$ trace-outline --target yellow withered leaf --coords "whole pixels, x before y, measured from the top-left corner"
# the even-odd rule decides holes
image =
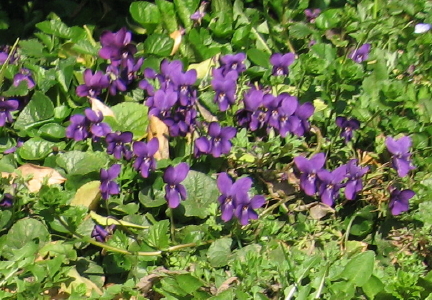
[[[104,226],[114,225],[128,227],[143,229],[147,229],[149,227],[135,224],[125,221],[119,220],[115,220],[117,219],[102,216],[98,214],[93,211],[90,211],[90,217],[97,223]]]
[[[75,206],[84,206],[88,208],[90,210],[94,210],[97,208],[99,201],[101,197],[100,188],[100,181],[92,181],[85,184],[78,189],[75,195],[70,204],[70,205]]]
[[[147,139],[149,141],[155,137],[159,140],[159,150],[155,153],[154,158],[158,160],[163,159],[169,159],[169,139],[168,141],[169,133],[169,129],[165,123],[155,116],[149,116],[149,123],[147,131],[148,134]]]

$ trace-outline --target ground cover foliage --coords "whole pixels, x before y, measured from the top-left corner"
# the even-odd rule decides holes
[[[3,1],[0,5],[0,89],[0,169],[2,176],[0,211],[0,299],[432,299],[431,247],[432,121],[430,46],[432,42],[432,6],[426,1],[266,1],[214,0],[202,3],[198,0],[176,1],[49,1]]]

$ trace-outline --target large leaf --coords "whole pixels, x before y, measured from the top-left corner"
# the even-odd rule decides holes
[[[215,180],[209,176],[207,174],[191,170],[186,178],[183,183],[187,191],[187,199],[183,203],[185,210],[185,216],[193,216],[201,218],[206,218],[209,214],[207,209],[211,203],[215,203],[220,194],[216,184]]]
[[[72,151],[67,152],[59,154],[56,162],[60,167],[66,170],[69,175],[84,175],[93,172],[98,172],[108,164],[109,158],[107,154],[103,152],[90,152]]]
[[[129,131],[133,133],[135,139],[139,139],[144,137],[147,128],[148,120],[147,114],[148,112],[148,108],[142,104],[129,102],[124,102],[112,107],[112,111],[114,112],[116,120],[120,128],[116,129],[122,131]]]
[[[130,11],[132,18],[146,29],[149,30],[153,30],[156,25],[160,23],[161,19],[161,15],[157,6],[151,3],[142,1],[138,1],[132,3],[130,7]]]
[[[212,243],[207,253],[207,257],[211,265],[216,268],[221,267],[227,265],[231,255],[231,249],[232,239],[230,238],[222,238]]]
[[[18,117],[14,125],[15,129],[24,130],[33,126],[41,125],[45,123],[44,121],[48,120],[54,116],[54,106],[51,100],[41,92],[35,92],[33,96],[27,106],[23,110]]]
[[[82,206],[86,207],[90,210],[95,210],[97,207],[101,196],[100,191],[100,181],[92,181],[85,184],[78,189],[75,195],[70,204],[70,205],[75,206]]]
[[[339,276],[356,285],[361,287],[367,282],[373,273],[375,256],[373,251],[366,251],[355,256],[349,261],[342,272]]]
[[[156,223],[152,226],[150,227],[149,232],[147,239],[147,243],[151,246],[158,249],[166,249],[169,245],[169,236],[168,232],[169,222],[168,220],[163,220],[161,221]]]
[[[18,221],[13,225],[7,234],[4,246],[6,249],[12,252],[20,249],[28,243],[35,242],[39,245],[40,248],[50,241],[50,235],[47,228],[41,221],[35,219],[27,218]]]
[[[23,146],[19,148],[17,152],[20,156],[22,158],[26,160],[40,160],[44,158],[53,151],[52,150],[52,149],[55,145],[55,143],[47,141],[43,139],[39,138],[31,138],[23,144]]]
[[[171,54],[174,44],[174,40],[170,37],[167,35],[157,34],[153,34],[147,38],[144,42],[144,49],[146,54],[154,54],[163,57],[168,56]]]

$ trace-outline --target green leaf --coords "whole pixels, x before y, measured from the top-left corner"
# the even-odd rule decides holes
[[[25,81],[21,81],[18,86],[11,85],[7,91],[3,92],[3,96],[9,97],[18,96],[23,96],[27,95],[29,91],[27,82]]]
[[[49,154],[52,152],[52,148],[57,144],[50,142],[38,137],[35,138],[32,138],[26,141],[23,145],[23,146],[18,149],[17,152],[20,156],[22,158],[26,160],[40,160],[44,158]]]
[[[321,29],[325,30],[330,29],[337,27],[340,21],[341,9],[330,9],[325,11],[318,16],[315,21],[316,26]]]
[[[50,20],[48,21],[44,21],[36,24],[35,26],[39,29],[44,32],[61,38],[68,39],[74,41],[78,41],[85,36],[85,30],[76,26],[69,27],[64,23],[59,20]]]
[[[186,292],[186,293],[191,294],[194,292],[204,284],[197,278],[189,274],[180,274],[175,277],[176,280],[180,288]]]
[[[357,286],[362,287],[370,278],[373,272],[374,266],[375,255],[373,251],[366,251],[355,256],[349,261],[342,272],[338,277],[343,278],[353,283]]]
[[[60,167],[66,170],[69,175],[84,175],[93,172],[98,172],[107,165],[109,159],[108,155],[104,152],[92,152],[72,151],[67,152],[59,154],[56,162]]]
[[[40,129],[39,128],[38,135],[43,138],[60,139],[64,138],[66,129],[62,126],[56,123],[51,123],[43,125]]]
[[[247,51],[247,55],[248,59],[252,61],[255,64],[262,67],[269,68],[270,66],[270,54],[261,50],[255,49],[256,48],[252,48]]]
[[[150,227],[148,235],[146,242],[152,247],[153,247],[157,249],[166,249],[169,245],[169,236],[168,232],[169,222],[168,220],[163,220],[156,223],[152,226]]]
[[[187,178],[182,183],[187,191],[187,199],[182,203],[185,208],[185,216],[193,216],[201,218],[206,218],[209,214],[207,209],[211,203],[216,202],[218,197],[219,197],[220,193],[217,187],[216,181],[207,174],[191,170],[188,174]]]
[[[156,190],[156,189],[152,191],[150,187],[148,187],[143,189],[143,190],[139,192],[138,197],[139,201],[146,207],[158,207],[163,205],[167,202],[165,199],[165,193],[162,189],[158,190]]]
[[[221,11],[216,11],[218,12],[213,15],[213,19],[212,21],[209,25],[209,27],[213,32],[215,36],[220,37],[227,37],[232,36],[233,28],[233,14],[231,10],[231,12]]]
[[[231,255],[231,249],[232,239],[230,238],[221,238],[212,243],[207,253],[207,257],[211,265],[216,268],[222,267],[226,265],[227,265]]]
[[[158,34],[153,34],[147,38],[144,42],[144,50],[146,54],[154,54],[160,56],[169,56],[173,48],[174,43],[173,39],[166,35]]]
[[[114,130],[125,131],[129,131],[133,133],[135,139],[139,139],[145,136],[147,128],[148,122],[148,118],[147,116],[148,112],[148,108],[143,104],[127,102],[123,102],[111,108],[115,115],[115,118],[120,127],[118,128],[113,128]]]
[[[41,43],[36,39],[30,39],[26,40],[23,40],[19,42],[20,52],[21,50],[22,54],[27,56],[34,57],[41,57],[45,56],[44,49],[44,45]]]
[[[28,104],[19,115],[14,125],[15,129],[20,130],[25,130],[33,126],[41,125],[45,122],[42,122],[53,117],[54,113],[54,106],[51,100],[41,92],[36,91]]]
[[[174,7],[174,3],[164,0],[156,0],[155,2],[158,8],[162,18],[162,22],[164,23],[165,27],[169,33],[171,33],[177,30],[178,30],[178,25]]]
[[[193,23],[190,17],[198,8],[199,2],[199,0],[174,0],[175,9],[178,15],[186,30],[189,30],[192,26]]]
[[[296,23],[294,23],[289,29],[290,36],[297,39],[301,39],[306,37],[313,33],[313,32],[307,24],[300,22]]]
[[[375,295],[376,295],[382,291],[383,291],[385,286],[381,280],[377,277],[373,275],[369,278],[369,279],[363,286],[362,288],[365,293],[368,297],[368,298],[373,299]]]
[[[13,252],[22,248],[28,243],[35,242],[39,245],[39,249],[40,248],[50,241],[50,235],[47,228],[41,221],[34,219],[29,218],[25,218],[17,221],[11,228],[7,234],[4,247],[9,251]]]
[[[149,31],[153,31],[157,24],[161,23],[161,16],[158,7],[154,4],[147,2],[141,1],[133,2],[130,6],[130,12],[134,20],[145,28]]]
[[[83,39],[78,41],[72,45],[71,50],[73,50],[77,52],[77,53],[86,54],[90,55],[97,56],[99,48],[95,46],[92,42],[86,39]]]
[[[64,60],[60,60],[58,64],[55,72],[57,81],[60,85],[65,93],[69,92],[69,87],[73,77],[73,70],[76,62],[74,57]]]
[[[0,152],[2,153],[6,150],[10,149],[11,148],[16,144],[14,139],[12,138],[4,137],[0,137]]]

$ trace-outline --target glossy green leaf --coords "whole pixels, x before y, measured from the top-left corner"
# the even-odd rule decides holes
[[[212,243],[207,253],[207,257],[211,265],[216,268],[222,267],[226,265],[227,265],[231,255],[231,249],[232,239],[230,238],[221,238]]]
[[[127,102],[123,102],[114,106],[111,108],[115,115],[116,123],[120,126],[114,130],[125,131],[129,131],[133,133],[135,139],[141,138],[146,134],[148,122],[148,107],[142,104],[138,103]]]
[[[28,160],[40,160],[44,158],[53,151],[53,148],[56,144],[43,139],[38,137],[36,138],[32,138],[28,140],[24,143],[22,147],[18,148],[17,152],[20,156],[22,158]]]

